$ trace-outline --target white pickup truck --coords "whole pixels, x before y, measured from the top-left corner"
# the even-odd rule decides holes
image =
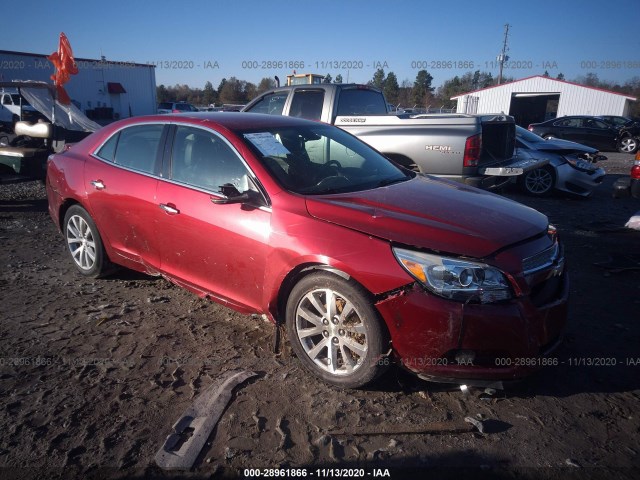
[[[402,166],[419,172],[440,176],[470,185],[488,189],[497,187],[530,170],[543,166],[549,161],[531,159],[519,160],[514,157],[515,137],[515,123],[512,117],[502,114],[487,115],[441,114],[415,115],[411,114],[389,115],[386,101],[381,91],[365,85],[347,84],[313,84],[279,87],[266,92],[255,99],[242,110],[248,112],[295,116],[336,125],[359,138]]]

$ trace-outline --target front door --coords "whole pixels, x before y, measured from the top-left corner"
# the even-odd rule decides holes
[[[271,212],[266,208],[256,208],[241,204],[217,204],[212,201],[223,198],[220,187],[227,184],[233,184],[238,191],[257,190],[251,173],[235,149],[219,135],[204,129],[185,126],[176,126],[171,156],[170,177],[159,182],[157,195],[158,203],[158,233],[161,243],[161,269],[175,279],[240,310],[255,311],[260,309],[270,230]]]

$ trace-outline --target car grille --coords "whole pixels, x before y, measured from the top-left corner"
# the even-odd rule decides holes
[[[558,299],[562,294],[564,279],[564,257],[562,247],[557,241],[552,246],[535,255],[528,257],[523,260],[523,268],[525,277],[531,288],[530,297],[534,305],[538,307],[551,303]]]
[[[551,266],[559,261],[561,253],[559,244],[556,242],[554,245],[543,251],[535,255],[528,257],[523,260],[523,269],[525,276],[528,276]]]

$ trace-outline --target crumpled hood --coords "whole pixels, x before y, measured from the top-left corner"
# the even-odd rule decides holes
[[[363,233],[405,245],[479,258],[485,257],[506,246],[522,241],[546,231],[548,224],[547,217],[535,210],[497,195],[457,183],[426,176],[418,175],[415,179],[385,187],[355,193],[308,197],[306,201],[308,212],[313,217],[359,231]]]
[[[566,140],[553,138],[555,139],[549,139],[543,142],[533,144],[534,148],[541,151],[559,152],[557,153],[565,152],[588,153],[596,153],[598,150],[594,148],[574,142]]]

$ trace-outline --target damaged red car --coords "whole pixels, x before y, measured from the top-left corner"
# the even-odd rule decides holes
[[[372,381],[394,362],[425,379],[483,385],[520,378],[546,364],[561,338],[567,315],[568,282],[562,248],[554,229],[543,214],[500,196],[456,183],[404,170],[353,136],[333,126],[295,118],[243,113],[205,113],[140,117],[115,122],[49,159],[47,182],[50,215],[65,237],[70,259],[80,273],[91,278],[108,274],[116,265],[163,277],[197,294],[243,312],[264,314],[276,324],[285,324],[294,353],[307,368],[323,380],[342,387],[360,387]]]

